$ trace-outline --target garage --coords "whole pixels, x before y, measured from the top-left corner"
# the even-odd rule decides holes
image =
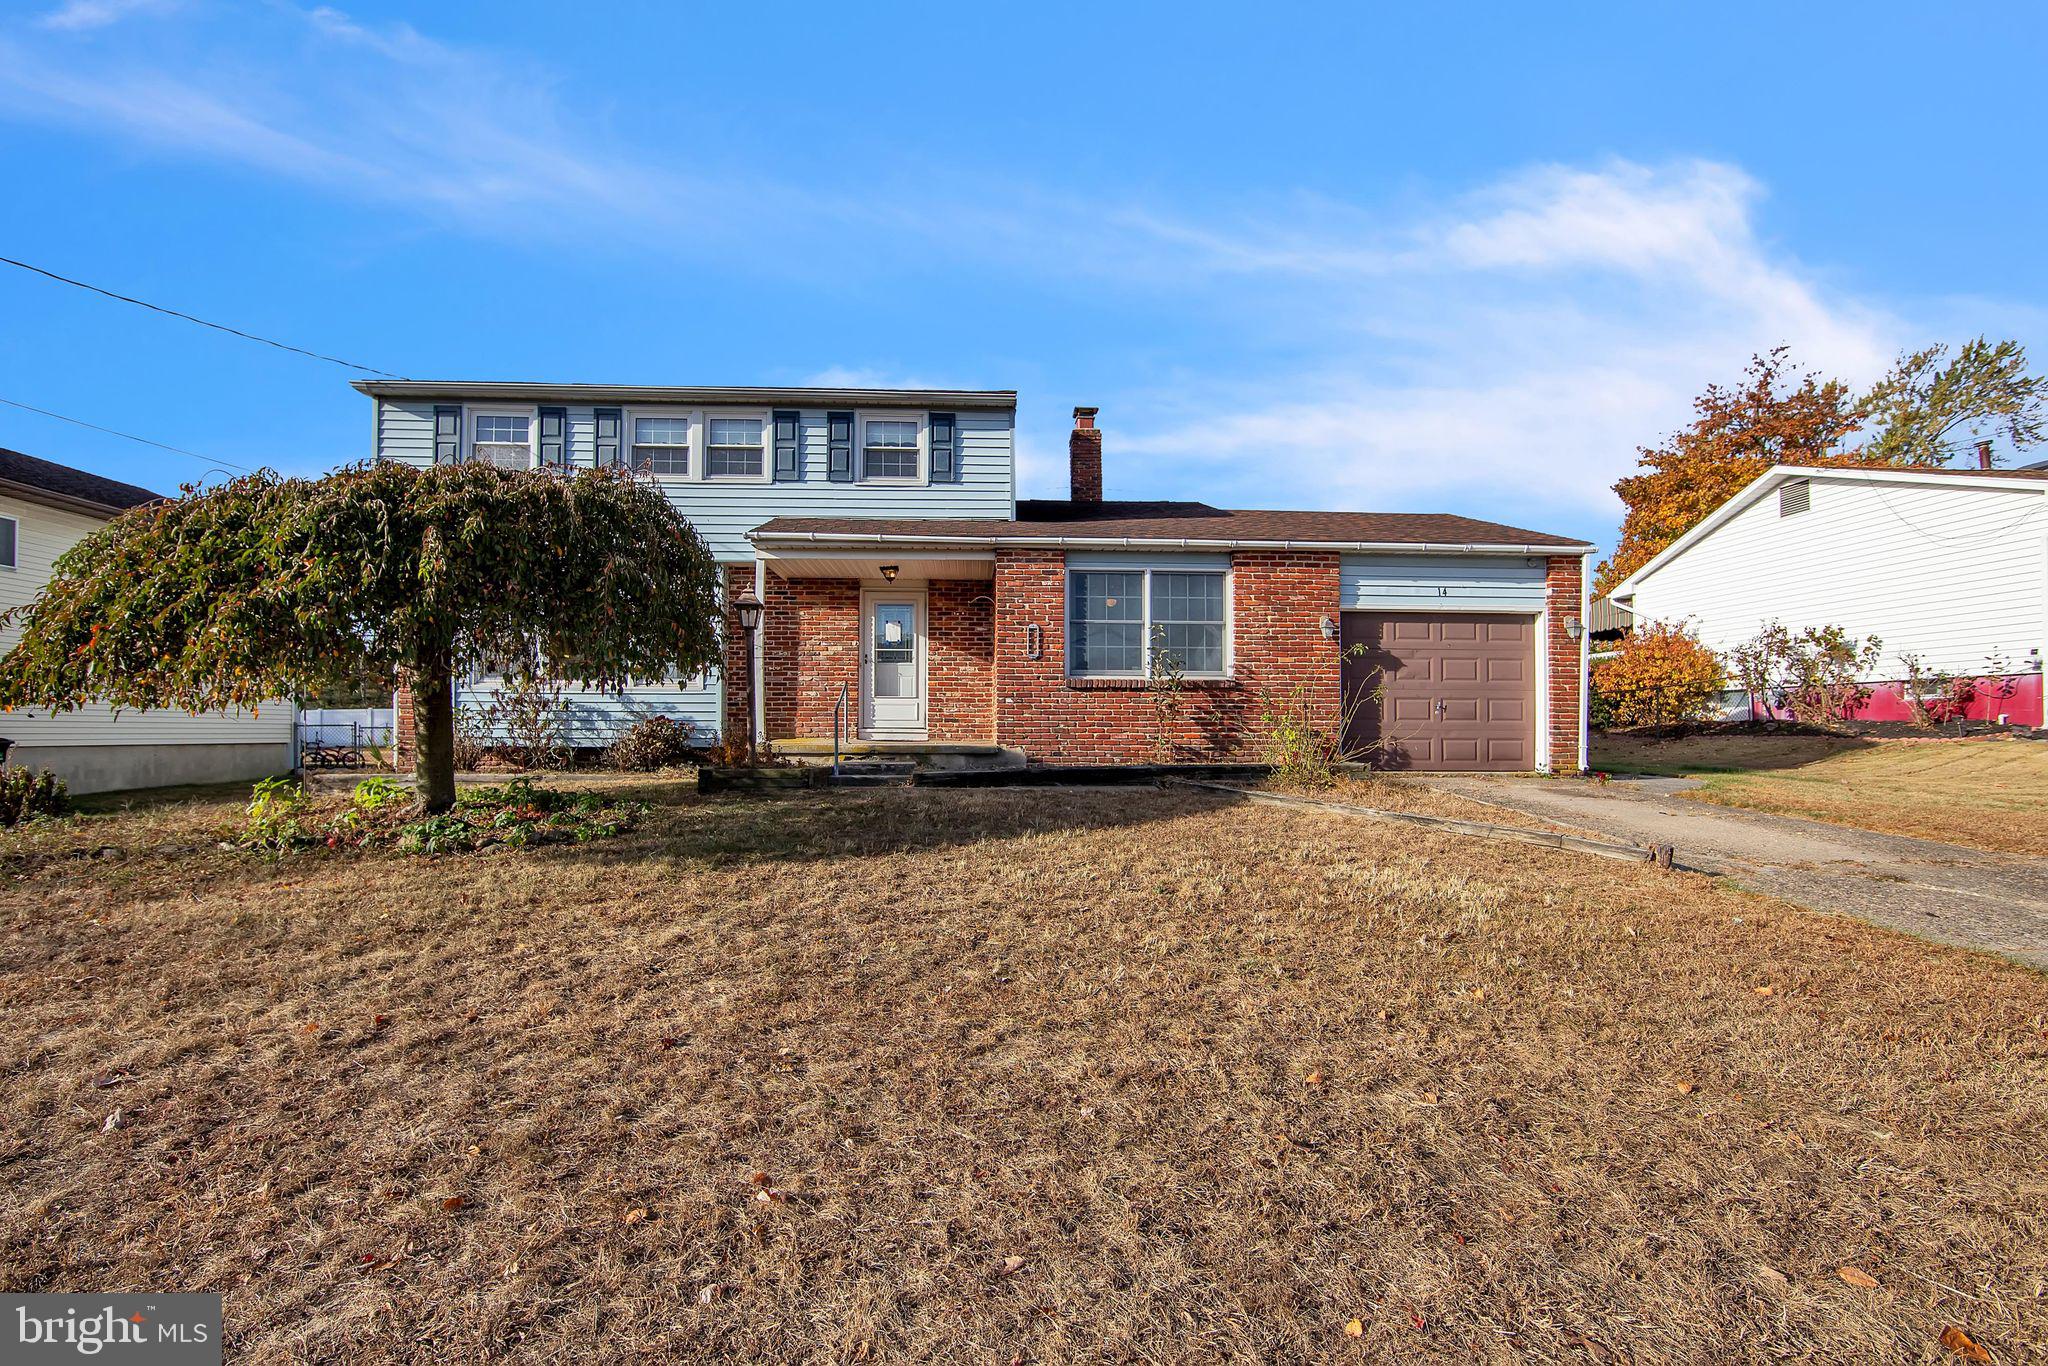
[[[1536,618],[1526,614],[1459,611],[1346,611],[1342,613],[1343,688],[1347,709],[1347,749],[1379,767],[1428,771],[1522,771],[1536,768]]]

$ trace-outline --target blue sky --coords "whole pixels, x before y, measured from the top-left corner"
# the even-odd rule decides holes
[[[1906,346],[1989,333],[2018,337],[2048,364],[2044,205],[2035,98],[2048,13],[2021,5],[1420,6],[1120,5],[770,7],[511,3],[332,8],[209,0],[42,0],[0,11],[0,254],[407,376],[680,383],[898,383],[1019,388],[1024,493],[1059,495],[1071,405],[1102,406],[1109,496],[1190,497],[1243,506],[1450,510],[1611,542],[1619,507],[1606,487],[1753,351],[1785,341],[1803,361],[1861,382]],[[370,413],[344,372],[0,270],[0,394],[232,462],[311,472],[366,455]],[[207,465],[0,407],[0,444],[166,489]]]

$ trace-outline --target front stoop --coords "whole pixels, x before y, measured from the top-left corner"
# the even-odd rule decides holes
[[[842,740],[839,747],[842,778],[851,770],[871,774],[879,772],[907,777],[914,772],[945,771],[972,771],[1024,767],[1027,758],[1022,751],[993,744],[969,742],[913,740]],[[834,761],[832,739],[797,738],[768,741],[771,752],[801,765],[828,766]]]

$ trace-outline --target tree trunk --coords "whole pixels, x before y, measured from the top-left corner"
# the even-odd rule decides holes
[[[411,674],[414,719],[415,789],[420,809],[430,814],[448,811],[455,805],[455,748],[453,682],[448,664],[442,660],[421,666]]]

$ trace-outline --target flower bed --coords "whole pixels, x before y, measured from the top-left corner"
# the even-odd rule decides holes
[[[527,779],[462,790],[452,811],[422,816],[412,805],[410,789],[390,778],[373,777],[356,784],[345,799],[320,801],[298,783],[272,778],[256,785],[243,827],[227,844],[275,853],[314,848],[343,849],[387,848],[405,854],[439,854],[562,843],[579,843],[614,837],[634,827],[648,811],[643,802],[609,799],[596,792],[573,793],[538,785]]]

